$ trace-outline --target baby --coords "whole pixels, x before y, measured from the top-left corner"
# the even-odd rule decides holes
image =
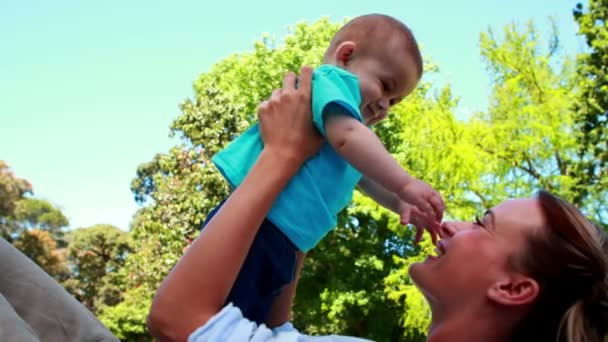
[[[423,68],[421,55],[413,34],[403,23],[389,16],[374,14],[355,18],[342,27],[333,38],[324,56],[324,64],[313,72],[312,91],[312,108],[314,125],[327,141],[317,155],[306,162],[281,193],[260,228],[228,299],[241,309],[245,317],[262,324],[267,320],[273,299],[294,279],[297,251],[308,252],[336,225],[337,214],[348,205],[356,186],[378,203],[398,214],[404,224],[413,221],[432,230],[441,222],[444,206],[441,196],[426,183],[413,177],[393,158],[373,131],[369,127],[387,117],[389,108],[401,101],[414,90],[422,75]],[[238,187],[259,155],[263,147],[258,124],[255,124],[211,159],[234,189]],[[210,212],[205,225],[222,205]]]

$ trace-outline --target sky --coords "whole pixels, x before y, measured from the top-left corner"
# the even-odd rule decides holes
[[[155,154],[165,152],[178,142],[169,138],[169,124],[180,114],[178,104],[192,95],[192,82],[215,63],[233,53],[251,51],[254,42],[266,33],[281,39],[287,32],[288,27],[302,21],[312,22],[326,15],[335,21],[368,13],[385,13],[404,21],[413,31],[426,56],[440,67],[441,73],[434,78],[441,84],[451,84],[454,95],[460,97],[459,112],[464,113],[486,109],[489,92],[488,77],[479,53],[479,34],[491,27],[498,33],[509,23],[523,24],[532,18],[541,33],[549,33],[549,16],[556,20],[564,53],[574,55],[585,47],[576,36],[577,27],[570,14],[577,1],[533,0],[432,0],[420,1],[398,0],[310,0],[303,2],[270,0],[248,1],[140,1],[0,0],[0,158],[9,164],[17,176],[32,182],[35,197],[46,199],[60,208],[70,221],[70,228],[86,227],[104,222],[126,230],[137,207],[129,188],[138,165],[151,160]]]

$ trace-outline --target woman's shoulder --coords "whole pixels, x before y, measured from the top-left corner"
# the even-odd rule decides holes
[[[324,336],[310,336],[302,334],[288,322],[274,329],[269,329],[265,324],[257,325],[256,323],[244,318],[240,309],[228,303],[224,308],[208,321],[207,323],[196,330],[190,335],[188,342],[230,341],[283,342],[371,342],[368,340],[352,337],[334,335]]]

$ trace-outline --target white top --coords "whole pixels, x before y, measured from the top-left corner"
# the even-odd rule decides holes
[[[216,342],[214,341],[224,342],[235,341],[268,342],[272,341],[279,342],[371,342],[369,340],[353,337],[335,335],[319,336],[311,336],[302,334],[294,328],[292,324],[288,322],[272,330],[263,324],[258,326],[256,323],[244,318],[239,308],[235,307],[230,303],[224,307],[221,311],[211,318],[207,323],[196,330],[189,337],[188,342]]]

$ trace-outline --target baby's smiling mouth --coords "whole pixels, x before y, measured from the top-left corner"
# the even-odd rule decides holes
[[[365,116],[368,121],[370,121],[376,118],[378,115],[372,108],[368,107],[366,107],[365,110]]]

